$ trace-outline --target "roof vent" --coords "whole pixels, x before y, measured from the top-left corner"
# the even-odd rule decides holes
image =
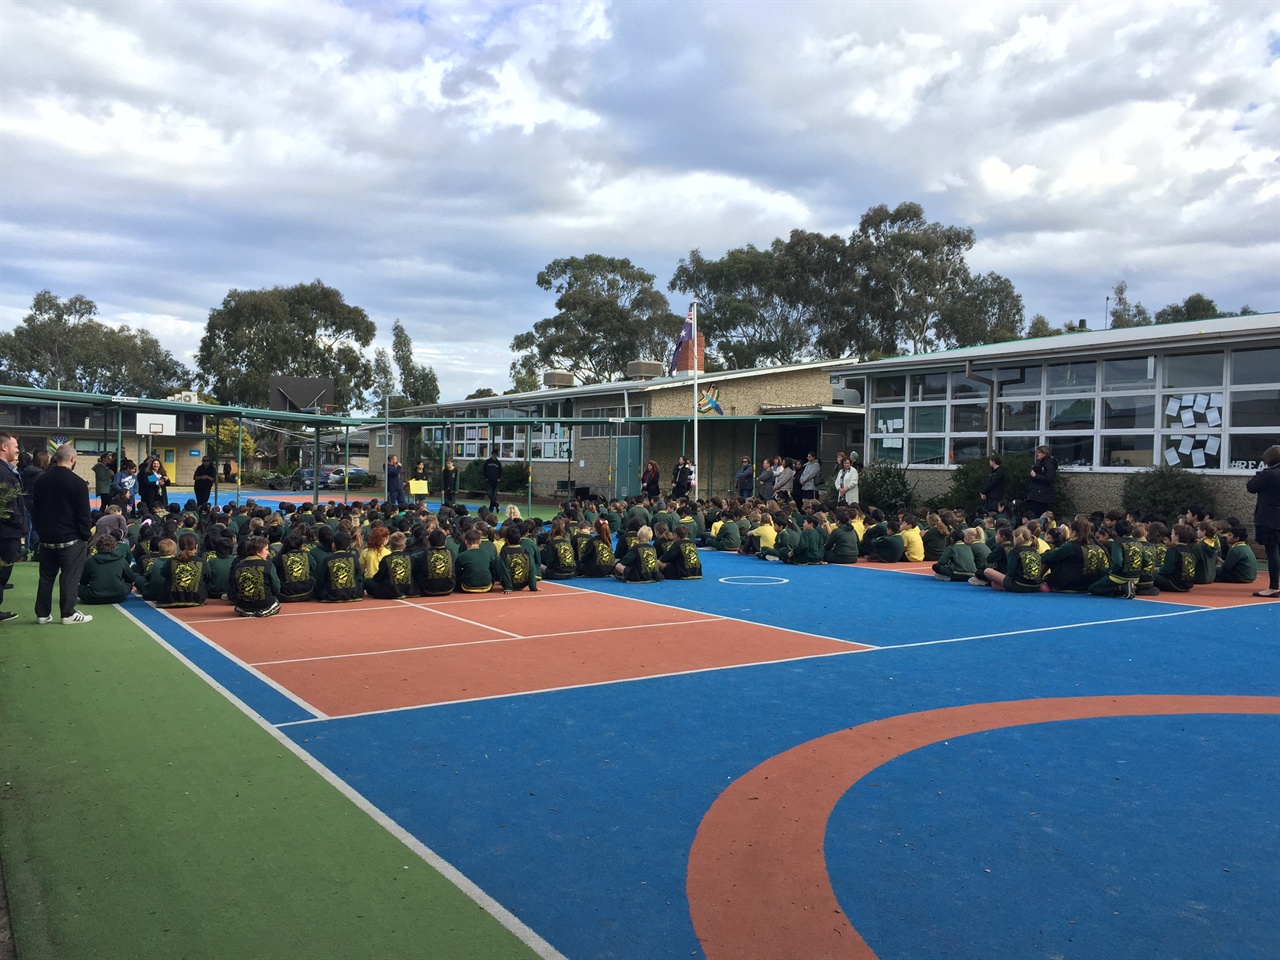
[[[628,363],[626,367],[626,377],[630,380],[650,380],[663,376],[665,372],[664,364],[660,362],[637,360]]]
[[[573,374],[567,371],[551,370],[543,373],[543,386],[547,388],[569,388],[575,386],[575,379]]]

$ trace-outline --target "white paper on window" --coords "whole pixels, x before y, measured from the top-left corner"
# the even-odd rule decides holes
[[[1164,455],[1167,464],[1171,466],[1176,466],[1179,462],[1179,456],[1177,451],[1171,447],[1165,450]]]
[[[1192,465],[1197,468],[1203,468],[1206,464],[1206,459],[1204,450],[1197,448],[1192,451]]]

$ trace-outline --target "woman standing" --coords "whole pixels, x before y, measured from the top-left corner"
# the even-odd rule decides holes
[[[851,506],[859,503],[859,477],[852,456],[844,458],[836,477],[838,499],[845,504]]]
[[[1269,583],[1268,589],[1255,591],[1254,596],[1270,598],[1280,598],[1280,445],[1273,445],[1263,452],[1262,459],[1265,467],[1247,482],[1247,490],[1257,496],[1254,518],[1256,541],[1266,549]]]
[[[801,470],[800,478],[801,497],[805,500],[819,500],[819,492],[822,482],[821,464],[815,452],[811,452],[807,454],[806,462]]]
[[[680,455],[673,470],[672,491],[672,497],[679,499],[688,496],[693,482],[693,470],[686,457]]]
[[[775,477],[772,460],[765,458],[762,462],[760,469],[756,477],[758,499],[766,503],[774,497],[774,485]]]
[[[151,512],[155,512],[157,505],[165,502],[165,487],[168,479],[160,460],[154,456],[145,461],[139,473],[138,482],[139,499]]]
[[[790,457],[781,462],[780,469],[775,468],[774,498],[781,504],[786,504],[794,495],[795,478],[794,462]],[[778,458],[775,458],[775,466],[778,462]]]
[[[646,464],[640,478],[643,491],[652,499],[656,500],[660,495],[660,470],[656,462],[650,458]]]
[[[1036,449],[1036,458],[1030,473],[1030,482],[1027,496],[1026,513],[1033,518],[1038,518],[1050,509],[1052,503],[1054,483],[1058,466],[1051,453],[1051,448],[1047,445],[1042,445]]]
[[[411,481],[427,481],[428,477],[426,465],[424,461],[420,459],[413,469],[411,476]],[[413,499],[415,503],[422,503],[425,499],[425,495],[421,494],[414,494]]]
[[[211,492],[217,477],[217,470],[211,458],[206,456],[202,460],[201,464],[196,467],[193,477],[193,483],[197,506],[205,506],[209,504]]]
[[[442,496],[444,504],[452,504],[456,496],[458,477],[456,466],[451,458],[446,458],[442,472]]]

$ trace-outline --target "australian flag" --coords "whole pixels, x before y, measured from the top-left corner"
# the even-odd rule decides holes
[[[693,336],[693,306],[691,305],[675,347],[669,367],[668,375],[672,375],[675,373],[679,351],[681,347],[684,343],[692,340]]]

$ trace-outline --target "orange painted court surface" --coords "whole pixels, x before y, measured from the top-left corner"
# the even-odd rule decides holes
[[[331,717],[743,665],[867,650],[865,645],[643,602],[640,598],[617,597],[544,581],[536,593],[466,595],[389,601],[368,599],[352,604],[297,603],[284,605],[276,617],[257,621],[241,619],[224,603],[171,611],[183,623],[323,715]]]

